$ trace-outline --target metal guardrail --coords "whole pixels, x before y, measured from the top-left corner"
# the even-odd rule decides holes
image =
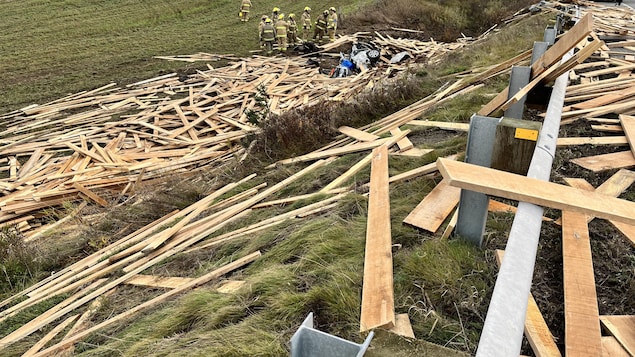
[[[517,357],[520,353],[528,300],[529,297],[542,221],[543,207],[520,201],[509,236],[504,257],[496,282],[476,354],[477,357],[510,356]],[[549,182],[556,146],[565,93],[568,82],[569,71],[559,77],[554,84],[543,125],[531,162],[527,176]],[[572,54],[571,52],[563,57],[562,61],[566,61]]]

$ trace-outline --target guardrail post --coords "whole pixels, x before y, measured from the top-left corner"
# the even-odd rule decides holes
[[[458,217],[455,231],[458,236],[471,242],[480,247],[482,243],[482,239],[487,218],[489,199],[485,194],[467,190],[461,190],[458,212]],[[473,115],[470,121],[467,144],[465,162],[482,166],[489,167],[492,159],[493,145],[495,139],[497,126],[501,119],[481,116]]]

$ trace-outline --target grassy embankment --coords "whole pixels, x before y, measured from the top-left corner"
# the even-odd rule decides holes
[[[139,317],[129,323],[111,328],[79,345],[77,351],[85,351],[85,355],[227,355],[231,356],[286,355],[286,342],[309,311],[315,311],[319,329],[359,342],[363,337],[358,334],[359,314],[367,199],[361,195],[351,195],[340,207],[321,217],[287,224],[281,228],[210,251],[178,256],[149,272],[169,276],[195,276],[210,270],[221,261],[258,249],[265,251],[264,257],[233,278],[247,280],[250,286],[233,295],[222,295],[207,287],[200,288]],[[468,352],[474,350],[491,291],[495,270],[492,255],[454,240],[445,241],[402,225],[401,221],[433,186],[439,178],[424,178],[391,186],[391,211],[394,243],[396,306],[397,312],[409,314],[417,337]],[[328,115],[363,115],[366,111],[376,117],[386,114],[432,91],[450,78],[444,76],[464,69],[496,63],[529,48],[534,40],[541,38],[545,25],[544,18],[536,17],[508,29],[462,53],[454,54],[440,67],[422,69],[408,85],[420,88],[412,94],[387,91],[354,104],[329,109]],[[62,236],[50,236],[44,245],[32,248],[40,260],[52,260],[47,269],[53,269],[60,257],[68,259],[98,247],[128,223],[141,225],[175,207],[182,207],[194,201],[207,188],[199,183],[172,187],[174,181],[153,189],[160,194],[148,198],[144,204],[108,212],[99,225],[83,230],[74,240],[58,245]],[[463,135],[444,135],[435,142],[426,139],[435,134],[434,130],[417,130],[412,136],[420,139],[419,146],[438,149],[435,153],[418,159],[390,158],[391,173],[397,173],[434,161],[436,157],[464,151],[465,139]],[[427,114],[426,119],[464,122],[505,83],[503,78],[466,97],[458,98]],[[342,173],[362,156],[350,155],[317,172],[305,180],[284,190],[280,195],[295,195],[314,191]],[[139,49],[138,57],[134,60],[121,53],[114,57],[127,58],[137,70],[116,70],[122,63],[108,67],[110,76],[134,80],[144,78],[140,69],[152,54],[181,54],[200,51],[218,52],[192,45],[192,51],[182,48],[168,53],[151,53],[146,49]],[[117,313],[157,292],[132,287],[121,290],[108,299],[98,318]],[[0,326],[0,334],[4,335],[40,312],[46,306],[39,306]],[[257,212],[239,224],[244,225],[293,208],[287,207]],[[394,353],[399,343],[385,336],[379,336],[374,344],[377,348],[374,355],[381,355],[380,345]],[[36,334],[5,351],[17,356],[43,335]],[[504,215],[490,221],[490,229],[505,230],[510,218]],[[264,173],[263,181],[274,181],[289,174],[288,170],[277,170]],[[418,343],[402,343],[398,349],[407,352],[426,348]],[[355,182],[367,182],[369,173],[367,169],[356,176]],[[92,88],[102,84],[95,76],[83,84]],[[200,13],[216,13],[207,5],[200,5]],[[146,69],[154,75],[161,70],[147,64]],[[235,21],[232,5],[226,21]],[[177,42],[163,38],[161,44]],[[178,27],[181,32],[188,34],[187,28]],[[260,170],[254,166],[243,170]],[[48,92],[53,98],[59,94]],[[216,175],[236,174],[224,172]]]

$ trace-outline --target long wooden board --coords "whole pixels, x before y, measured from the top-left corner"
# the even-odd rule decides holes
[[[364,272],[361,307],[360,326],[360,331],[363,332],[380,327],[389,329],[395,326],[392,255],[392,247],[390,217],[388,173],[388,151],[386,146],[381,146],[373,150],[373,159],[371,165],[371,181],[368,207],[368,215],[364,264]]]
[[[635,166],[635,157],[631,151],[622,151],[618,152],[591,156],[569,160],[572,162],[584,168],[595,172],[599,172],[619,168],[626,168]]]
[[[593,268],[590,240],[587,223],[587,217],[583,214],[564,210],[562,216],[562,226],[563,274],[565,317],[565,356],[598,356],[602,355],[601,333],[599,321],[599,314]]]
[[[459,202],[461,189],[450,186],[448,180],[442,180],[439,184],[429,192],[426,196],[410,213],[402,222],[429,231],[435,233]]]
[[[575,26],[568,31],[552,46],[538,59],[532,65],[532,78],[536,77],[552,66],[561,59],[563,55],[578,44],[582,40],[588,36],[593,30],[593,16],[589,13],[578,21]],[[478,112],[479,115],[487,116],[496,110],[508,100],[509,87],[507,87],[502,91]]]
[[[366,132],[361,130],[346,126],[342,126],[338,128],[341,133],[354,139],[365,142],[375,141],[375,140],[379,139],[379,136]]]
[[[600,320],[602,323],[619,342],[631,356],[635,355],[635,315],[617,315],[613,316],[601,316]]]
[[[614,220],[631,224],[635,224],[635,203],[600,194],[540,180],[487,168],[440,158],[437,162],[440,171],[452,186],[492,195],[563,210],[569,210],[602,218]]]
[[[34,355],[34,357],[38,357],[51,356],[55,352],[70,346],[76,342],[100,329],[122,320],[126,319],[143,310],[153,306],[181,293],[206,283],[256,260],[261,255],[260,251],[257,251],[223,266],[213,271],[191,281],[191,282],[169,291],[139,305],[118,315],[115,316],[74,335]]]
[[[620,121],[626,137],[628,140],[629,145],[631,149],[631,151],[635,156],[635,117],[628,115],[620,115]]]

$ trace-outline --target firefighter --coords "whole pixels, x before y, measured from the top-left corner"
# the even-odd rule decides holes
[[[273,44],[276,38],[276,32],[271,19],[267,18],[265,22],[261,31],[260,37],[264,44],[266,51],[266,55],[271,55],[273,51]]]
[[[272,11],[272,17],[271,15],[272,22],[275,28],[275,26],[279,18],[279,14],[280,10],[278,7],[274,7]]]
[[[317,43],[321,43],[325,34],[326,27],[327,25],[328,11],[326,9],[321,16],[318,16],[317,20],[316,20],[314,33],[313,40],[319,42]]]
[[[335,39],[335,32],[337,28],[338,16],[335,8],[331,7],[329,10],[328,22],[327,27],[327,32],[330,42],[333,42]]]
[[[269,18],[265,15],[262,15],[261,20],[258,26],[259,44],[259,45],[261,49],[264,48],[264,43],[262,38],[262,34],[263,28],[265,24],[265,20]]]
[[[305,7],[301,18],[302,28],[302,39],[303,41],[307,41],[309,39],[311,27],[311,17],[310,13],[311,9],[309,6]]]
[[[249,15],[250,9],[252,5],[251,0],[242,0],[240,12],[241,21],[246,23],[249,19]]]
[[[275,27],[276,31],[276,35],[278,42],[278,49],[282,52],[286,52],[287,48],[287,36],[289,28],[288,23],[284,19],[284,14],[280,14],[276,23]]]
[[[292,13],[288,15],[288,44],[292,47],[296,46],[299,42],[297,36],[297,24],[295,20],[295,14]]]

